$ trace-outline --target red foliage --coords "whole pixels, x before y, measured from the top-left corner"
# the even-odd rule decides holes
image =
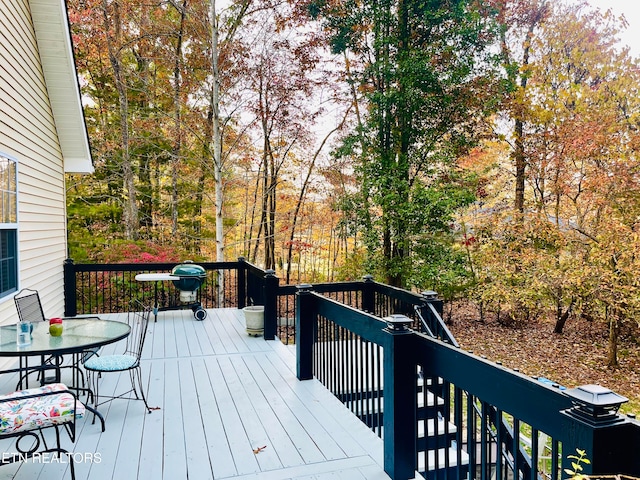
[[[478,241],[477,240],[475,236],[467,236],[465,233],[462,243],[466,246],[470,246],[476,243]]]
[[[184,260],[185,253],[175,246],[171,245],[160,245],[149,242],[131,242],[111,246],[108,250],[105,251],[102,260],[108,263],[160,263],[179,262]]]

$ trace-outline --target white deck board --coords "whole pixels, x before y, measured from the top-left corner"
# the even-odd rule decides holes
[[[102,433],[90,414],[79,422],[76,445],[67,441],[65,445],[79,455],[94,455],[94,461],[76,463],[76,479],[117,480],[128,478],[145,480],[208,479],[388,479],[382,468],[383,456],[382,441],[315,380],[300,382],[295,376],[295,358],[291,349],[279,343],[249,336],[245,333],[243,313],[236,309],[214,309],[203,322],[195,321],[190,310],[159,312],[157,322],[151,321],[142,362],[143,375],[148,385],[149,406],[160,408],[147,415],[142,402],[117,400],[98,407],[106,420],[106,431]],[[0,479],[57,479],[70,478],[67,465],[36,464],[31,463],[0,467]],[[128,388],[128,374],[105,374],[100,383],[100,392],[108,395]],[[12,382],[0,375],[0,391],[9,392]],[[118,352],[118,344],[105,347],[104,353]],[[4,441],[0,445],[4,451],[13,451],[10,442]]]

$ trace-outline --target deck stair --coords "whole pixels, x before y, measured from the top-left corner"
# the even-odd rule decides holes
[[[426,479],[432,480],[445,479],[450,480],[467,478],[469,469],[469,456],[462,445],[458,449],[456,441],[458,430],[455,424],[445,419],[445,404],[444,393],[445,385],[442,379],[425,378],[419,368],[416,375],[416,393],[417,405],[416,418],[417,472]],[[375,362],[369,362],[360,376],[369,380],[363,383],[370,387],[358,392],[350,391],[349,387],[343,387],[334,393],[358,418],[381,437],[384,437],[383,421],[384,415],[384,404],[382,378],[370,370]],[[375,353],[375,360],[382,360],[382,349]],[[350,346],[351,351],[358,351]],[[348,380],[343,384],[350,385]],[[353,374],[348,374],[349,380]]]
[[[444,387],[441,379],[433,383],[428,378],[426,382],[418,375],[417,385],[418,393],[417,426],[417,471],[426,479],[433,480],[445,478],[450,479],[460,479],[467,478],[468,471],[469,457],[463,448],[458,448],[456,441],[458,434],[457,426],[445,418],[445,401],[441,395],[434,394],[432,390],[441,394]]]

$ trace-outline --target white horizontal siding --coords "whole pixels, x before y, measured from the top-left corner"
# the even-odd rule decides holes
[[[20,287],[36,288],[40,292],[45,312],[48,316],[63,314],[63,293],[62,270],[66,252],[65,194],[63,160],[54,119],[43,73],[29,7],[28,0],[0,0],[0,150],[18,159]],[[0,305],[0,322],[8,323],[16,322],[17,316],[13,300],[4,298]]]

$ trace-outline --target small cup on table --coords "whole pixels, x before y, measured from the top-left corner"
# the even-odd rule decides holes
[[[18,346],[26,346],[31,344],[31,338],[32,326],[31,322],[27,321],[20,321],[17,325],[17,333],[16,342]]]

